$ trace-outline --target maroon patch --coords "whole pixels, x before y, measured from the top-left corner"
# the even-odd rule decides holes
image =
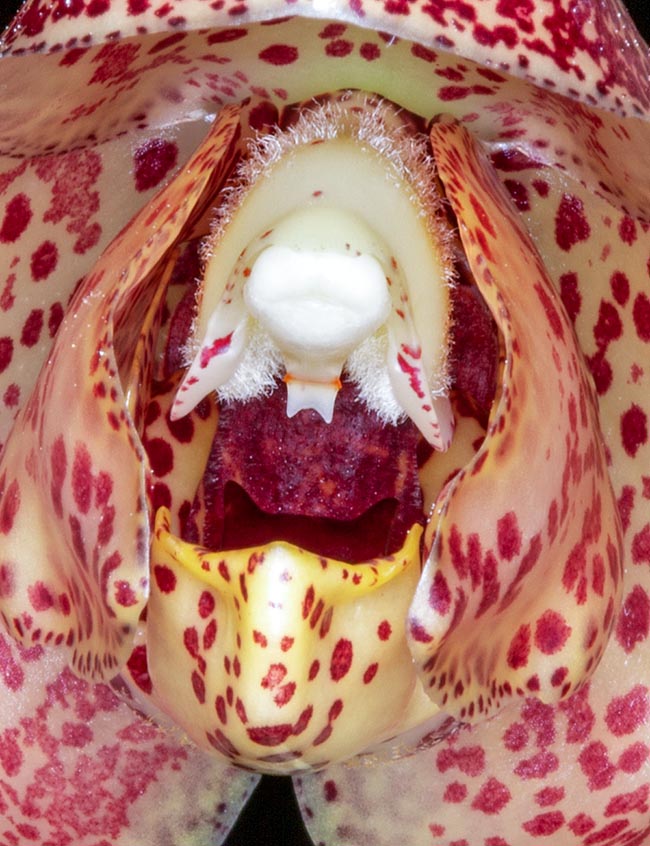
[[[259,53],[259,60],[275,66],[283,66],[294,63],[299,57],[298,49],[294,46],[283,44],[274,44],[266,48]]]
[[[26,194],[21,193],[13,197],[6,206],[4,217],[0,226],[0,243],[13,243],[20,237],[27,227],[32,217],[32,212],[29,199]]]
[[[53,272],[57,265],[59,256],[57,247],[52,241],[43,241],[33,253],[30,260],[30,268],[33,281],[38,282],[43,281]]]
[[[140,192],[150,190],[158,185],[176,165],[178,158],[178,148],[176,144],[162,139],[151,139],[137,149],[134,154],[134,175],[136,190]]]
[[[571,628],[560,614],[551,610],[547,610],[537,621],[535,632],[535,644],[544,654],[551,655],[561,650],[571,633]]]
[[[650,632],[650,600],[644,588],[637,584],[625,598],[616,628],[616,639],[626,653],[632,652],[636,645],[647,639]]]
[[[514,511],[510,511],[498,520],[497,525],[497,539],[499,555],[504,559],[510,561],[521,552],[521,533],[519,529],[516,515]]]
[[[618,737],[633,733],[646,722],[650,709],[648,693],[645,687],[637,684],[630,692],[623,696],[613,698],[607,708],[605,719],[607,725],[612,734]]]
[[[556,832],[564,825],[565,821],[564,814],[560,811],[553,811],[537,815],[532,819],[523,823],[522,828],[531,835],[537,837],[543,837],[552,835]]]
[[[634,403],[621,417],[621,435],[623,446],[627,454],[631,457],[635,456],[639,448],[647,442],[648,436],[647,416],[643,409]]]
[[[646,343],[650,343],[650,300],[644,292],[640,292],[636,296],[633,307],[633,317],[636,330],[638,337]]]
[[[530,626],[526,624],[521,626],[513,638],[510,645],[507,655],[507,664],[513,669],[519,669],[527,665],[531,647],[531,633]]]
[[[565,193],[560,203],[555,220],[555,235],[558,246],[563,250],[568,251],[578,243],[587,240],[590,234],[590,228],[584,212],[584,205],[581,199]]]
[[[353,647],[350,641],[342,638],[336,644],[333,651],[330,664],[330,674],[333,681],[337,682],[345,676],[349,672],[353,658]]]
[[[511,800],[512,796],[507,786],[492,776],[483,786],[473,800],[471,807],[487,815],[491,815],[498,814]]]
[[[176,577],[172,570],[164,565],[154,565],[154,574],[158,587],[162,593],[169,593],[173,592],[176,586]]]

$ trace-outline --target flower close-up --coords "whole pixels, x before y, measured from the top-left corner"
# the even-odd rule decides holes
[[[650,52],[620,0],[248,0],[26,0],[0,40],[0,697],[0,846],[235,846],[239,818],[259,783],[292,783],[305,834],[317,846],[645,846],[650,834]]]

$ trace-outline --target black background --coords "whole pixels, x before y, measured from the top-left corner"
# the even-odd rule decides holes
[[[290,779],[285,778],[264,778],[226,842],[225,846],[311,846],[311,841],[307,836],[301,821],[291,787]],[[646,40],[650,41],[650,0],[630,0],[627,4],[640,32]],[[7,25],[20,4],[17,0],[0,0],[0,30]]]

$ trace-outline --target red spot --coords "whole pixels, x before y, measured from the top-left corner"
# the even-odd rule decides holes
[[[87,514],[91,506],[93,489],[93,482],[91,466],[91,457],[85,445],[79,444],[76,448],[72,471],[72,486],[75,503],[78,509],[81,514]]]
[[[599,790],[604,789],[610,786],[616,773],[616,769],[609,759],[605,745],[600,741],[595,741],[584,748],[578,757],[578,761],[584,774],[588,778],[588,782],[590,790]]]
[[[141,645],[135,647],[130,656],[127,665],[131,676],[137,685],[146,693],[151,694],[153,688],[151,680],[148,673],[146,646]]]
[[[648,785],[642,785],[637,790],[627,793],[621,794],[612,798],[605,809],[604,816],[607,817],[634,812],[647,813],[648,809],[648,799],[650,788]]]
[[[261,686],[266,689],[272,689],[280,685],[287,673],[286,667],[281,663],[271,664],[266,675],[261,682]]]
[[[638,565],[644,563],[650,564],[650,524],[646,524],[639,532],[635,534],[632,544],[632,559],[634,563]]]
[[[388,620],[383,620],[378,627],[377,632],[379,639],[383,641],[387,641],[390,637],[392,633],[392,628]]]
[[[526,780],[538,778],[545,778],[552,773],[558,771],[560,764],[558,757],[554,754],[546,750],[538,753],[532,757],[521,761],[514,770],[519,777]]]
[[[14,522],[20,506],[21,497],[18,481],[14,479],[4,491],[5,482],[4,477],[0,482],[0,533],[7,535],[12,530]]]
[[[544,654],[551,655],[561,650],[571,633],[571,628],[560,614],[551,610],[547,610],[537,621],[535,632],[535,644]]]
[[[439,570],[436,572],[429,591],[429,603],[432,609],[441,615],[447,615],[451,607],[451,592],[444,574]]]
[[[520,751],[525,748],[528,742],[528,731],[524,725],[520,723],[513,723],[505,730],[503,738],[504,746],[511,751]]]
[[[534,818],[522,824],[522,828],[532,836],[537,837],[543,837],[552,835],[556,832],[564,825],[565,819],[563,813],[559,811],[554,811],[538,815]]]
[[[539,791],[535,796],[535,800],[540,807],[546,807],[557,804],[564,799],[565,793],[565,789],[562,787],[552,788],[554,787],[548,787]]]
[[[212,594],[207,591],[203,591],[200,597],[198,605],[199,614],[201,618],[205,619],[213,613],[215,606],[215,600]]]
[[[381,51],[377,45],[370,42],[364,42],[361,46],[359,50],[361,56],[367,61],[373,61],[379,59],[381,55]]]
[[[313,586],[310,585],[306,592],[305,597],[303,601],[302,612],[303,619],[307,619],[311,611],[315,598],[315,592]]]
[[[192,687],[197,701],[201,704],[205,704],[205,683],[203,678],[197,671],[193,671],[191,677]]]
[[[478,746],[472,746],[459,749],[450,748],[444,749],[439,753],[436,759],[436,765],[439,771],[443,773],[452,768],[456,767],[464,774],[468,776],[475,777],[479,775],[484,771],[485,765],[485,753],[482,747]]]
[[[354,48],[354,43],[344,39],[337,39],[337,40],[330,42],[325,49],[326,54],[331,57],[344,57],[350,54]]]
[[[571,322],[575,322],[581,308],[582,300],[578,285],[578,279],[577,274],[573,272],[562,274],[559,281],[560,287],[560,296]]]
[[[195,627],[187,627],[183,633],[183,640],[184,646],[190,656],[196,658],[199,653],[198,633]]]
[[[123,607],[130,607],[137,604],[138,599],[131,585],[126,580],[118,580],[115,584],[115,599],[118,604]]]
[[[378,668],[378,663],[375,662],[368,666],[363,676],[363,680],[364,684],[369,684],[374,678],[377,672]]]
[[[484,784],[472,802],[472,808],[488,815],[498,814],[510,801],[512,797],[510,792],[506,785],[493,777]]]
[[[278,111],[276,107],[273,103],[264,101],[255,106],[251,111],[249,115],[249,123],[252,129],[259,131],[268,131],[278,123]]]
[[[298,49],[293,46],[282,44],[274,44],[266,48],[259,53],[259,60],[275,66],[282,66],[294,63],[299,58]]]
[[[516,514],[511,510],[497,521],[497,539],[499,555],[504,559],[509,561],[519,554],[521,549],[521,533],[519,529]]]
[[[228,43],[246,37],[247,33],[247,30],[243,28],[233,28],[229,29],[220,30],[209,35],[207,42],[210,46],[217,43]]]
[[[30,602],[34,610],[38,612],[46,611],[54,606],[54,598],[51,592],[43,582],[39,581],[29,587],[28,592]]]
[[[262,746],[271,747],[277,746],[285,742],[293,733],[293,725],[286,723],[273,726],[266,726],[254,727],[247,729],[247,734],[252,741]]]
[[[411,638],[415,641],[421,643],[429,643],[433,640],[433,636],[427,632],[424,626],[415,620],[411,620],[409,624],[409,633]]]
[[[83,723],[77,723],[65,722],[62,727],[62,735],[61,739],[63,745],[75,748],[83,748],[93,740],[93,733],[90,727]]]
[[[349,672],[353,658],[353,649],[352,644],[349,640],[341,638],[336,644],[333,651],[330,664],[330,674],[333,681],[337,682]]]
[[[57,246],[51,241],[45,241],[32,253],[30,261],[30,268],[33,281],[39,282],[47,278],[53,272],[57,265],[59,256]]]
[[[630,408],[622,415],[620,427],[623,446],[626,452],[629,456],[634,457],[640,446],[644,445],[647,441],[648,437],[647,418],[646,414],[637,404],[632,404]]]
[[[173,592],[176,586],[176,577],[171,569],[164,565],[155,565],[154,572],[156,582],[160,591],[167,594]]]
[[[332,802],[336,800],[338,793],[337,789],[336,784],[333,780],[329,780],[324,783],[323,788],[324,797],[326,802]]]
[[[558,246],[567,252],[578,243],[587,240],[590,234],[590,228],[584,212],[584,205],[581,199],[565,193],[560,203],[555,219],[555,235]]]
[[[636,296],[633,307],[633,317],[637,334],[640,339],[646,343],[650,343],[650,300],[644,292],[640,292]]]
[[[13,656],[10,648],[4,637],[0,634],[0,673],[6,686],[9,690],[16,691],[22,687],[24,680],[24,672],[19,663],[17,663]]]
[[[231,332],[226,336],[215,340],[209,347],[205,347],[201,349],[200,358],[200,366],[203,370],[207,366],[213,358],[223,353],[229,349],[231,345],[232,337],[233,333]]]
[[[32,214],[29,198],[25,194],[21,193],[12,198],[6,206],[4,217],[0,226],[0,243],[13,243],[21,236],[29,224]]]
[[[608,706],[605,718],[608,727],[612,734],[618,737],[632,733],[646,722],[650,709],[649,705],[648,694],[644,686],[638,684],[628,694],[612,699]]]
[[[459,782],[451,782],[446,788],[443,797],[443,801],[454,804],[462,802],[466,799],[468,791],[466,785]]]
[[[0,763],[6,775],[12,777],[17,776],[23,766],[24,757],[19,743],[17,737],[18,733],[16,729],[6,729],[0,737]]]
[[[559,703],[559,709],[566,717],[567,722],[566,733],[566,743],[584,743],[589,737],[593,729],[596,719],[595,714],[589,703],[588,696],[590,686],[586,685],[578,693]]]
[[[644,765],[648,758],[650,751],[647,745],[640,742],[633,744],[623,751],[619,759],[618,764],[619,769],[629,774],[638,772]]]
[[[9,337],[0,337],[0,374],[5,371],[11,362],[13,355],[13,340]]]
[[[584,835],[596,826],[594,820],[584,813],[580,813],[569,822],[568,826],[571,831],[577,835]]]
[[[642,586],[636,585],[625,599],[616,627],[616,637],[619,643],[626,653],[629,653],[635,648],[636,644],[644,641],[650,633],[650,599]]]
[[[134,154],[134,176],[136,189],[139,193],[156,187],[176,165],[178,158],[178,149],[176,144],[162,139],[151,139],[137,149]]]
[[[564,332],[560,315],[553,300],[546,289],[539,282],[534,286],[547,317],[548,322],[553,333],[558,339],[563,339]]]
[[[493,237],[496,237],[496,233],[492,224],[490,217],[482,204],[472,192],[469,198],[473,209],[480,223],[482,229]]]
[[[600,304],[598,320],[594,329],[594,337],[599,347],[605,347],[613,341],[621,337],[622,333],[622,322],[616,308],[612,303],[602,300]]]
[[[628,301],[630,293],[630,285],[629,280],[626,274],[620,271],[615,271],[612,275],[610,281],[610,285],[613,297],[619,305],[624,306]]]
[[[217,633],[217,622],[214,618],[207,626],[204,632],[203,637],[203,649],[206,650],[210,649],[214,643],[216,639]]]
[[[145,446],[152,470],[156,476],[161,477],[169,473],[173,469],[174,463],[174,455],[173,450],[170,444],[162,438],[157,437],[146,441]]]
[[[518,669],[527,665],[531,646],[531,632],[529,624],[526,624],[521,626],[513,638],[510,645],[507,655],[507,664],[513,669]]]
[[[628,216],[624,216],[619,225],[619,236],[623,242],[631,246],[635,241],[637,237],[636,225],[634,220]]]
[[[530,201],[527,188],[524,184],[516,180],[506,179],[504,183],[519,211],[528,211],[530,208]]]
[[[14,566],[8,562],[5,561],[0,564],[0,598],[10,598],[15,593],[15,581]]]

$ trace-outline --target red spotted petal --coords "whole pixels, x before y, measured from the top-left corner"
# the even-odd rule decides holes
[[[430,2],[423,0],[357,0],[351,4],[340,2],[326,7],[329,17],[416,41],[430,58],[438,50],[455,53],[486,65],[485,80],[490,81],[490,67],[498,74],[507,71],[588,103],[631,113],[646,112],[650,106],[647,86],[650,64],[645,47],[619,0],[583,4],[527,2],[517,3],[489,0],[478,3],[456,1]],[[187,29],[238,24],[284,15],[289,7],[291,15],[322,16],[310,0],[288,3],[283,0],[243,0],[229,4],[216,13],[210,0],[185,0],[158,6],[150,0],[77,0],[70,3],[29,0],[5,36],[5,48],[15,51],[40,50],[63,44],[82,52],[89,43],[164,31],[168,42],[183,50]],[[294,74],[309,68],[302,52],[303,40],[276,41],[267,57],[272,64],[292,64]],[[332,58],[349,55],[355,47],[340,29],[331,36],[329,53]],[[368,47],[363,54],[366,62],[376,59],[376,49]]]
[[[2,694],[0,746],[0,802],[4,842],[14,844],[73,843],[77,846],[97,846],[100,842],[120,846],[140,846],[144,843],[204,844],[224,835],[233,823],[240,804],[249,795],[256,778],[216,764],[158,727],[118,699],[110,688],[80,680],[67,669],[64,654],[54,657],[41,646],[21,648],[4,636],[0,636],[0,667]],[[220,803],[227,794],[234,799],[230,807]]]
[[[129,381],[147,372],[149,351],[146,344],[147,309],[160,282],[158,265],[183,225],[197,213],[229,165],[238,126],[238,109],[223,109],[213,131],[179,176],[146,207],[109,247],[76,294],[59,331],[53,349],[29,402],[22,408],[0,461],[0,526],[6,587],[2,596],[3,616],[13,634],[28,643],[63,644],[71,650],[75,670],[96,679],[111,678],[129,656],[138,619],[149,593],[149,520],[145,486],[148,465],[136,428],[142,409],[129,401]]]
[[[594,395],[569,322],[543,265],[495,173],[474,138],[456,123],[439,122],[432,130],[432,143],[447,196],[458,219],[460,234],[473,275],[505,339],[501,392],[489,423],[487,436],[475,459],[458,475],[437,506],[442,514],[439,526],[430,523],[432,552],[411,608],[410,644],[431,698],[463,719],[490,712],[514,695],[535,695],[552,702],[576,690],[594,669],[608,639],[620,599],[622,544],[618,510],[607,476],[606,457],[595,412]]]

